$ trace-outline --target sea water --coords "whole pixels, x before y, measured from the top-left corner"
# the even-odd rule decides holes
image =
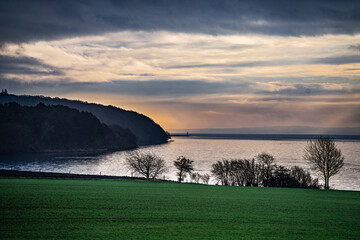
[[[243,135],[234,136],[214,135],[197,135],[189,137],[181,136],[171,138],[175,141],[164,144],[142,147],[138,148],[137,151],[144,152],[151,152],[157,154],[165,160],[168,167],[168,171],[159,177],[171,180],[176,180],[176,170],[172,162],[181,155],[194,160],[194,169],[201,174],[211,174],[211,168],[212,164],[219,160],[226,159],[251,159],[263,152],[269,153],[274,156],[276,164],[291,167],[296,165],[308,170],[311,170],[309,165],[303,158],[305,146],[309,137],[296,135],[296,137],[287,136],[269,135],[264,136],[256,135],[250,135],[247,137]],[[131,176],[132,174],[126,166],[125,161],[130,151],[122,151],[94,156],[74,153],[68,154],[40,154],[6,155],[0,156],[0,168],[5,169],[51,172],[124,176]],[[360,191],[360,140],[356,137],[341,137],[336,140],[337,147],[341,149],[342,153],[345,158],[345,164],[338,174],[330,178],[330,187],[335,189]],[[319,177],[322,184],[321,175],[317,175],[316,172],[311,172],[313,177]],[[215,178],[211,178],[210,184],[216,184]],[[190,181],[189,177],[184,181]]]

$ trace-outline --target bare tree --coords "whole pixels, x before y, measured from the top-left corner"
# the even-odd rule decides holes
[[[230,163],[231,165],[231,177],[234,185],[237,184],[238,186],[242,186],[244,185],[245,177],[244,179],[245,172],[244,161],[242,160],[233,159]]]
[[[232,182],[233,185],[244,186],[258,186],[259,179],[261,172],[260,165],[254,161],[256,160],[254,159],[251,160],[247,159],[233,159],[235,160],[231,160],[231,173],[233,184]]]
[[[127,158],[126,159],[126,163],[129,169],[134,173],[143,176],[147,179],[153,179],[155,178],[159,175],[167,171],[166,165],[164,160],[158,156],[152,153],[142,153],[135,151],[136,152],[131,152]]]
[[[178,177],[178,181],[181,182],[186,174],[186,173],[190,173],[189,174],[194,170],[193,167],[193,162],[195,161],[185,158],[187,157],[181,156],[179,156],[175,162],[174,160],[174,166],[180,171],[177,173]]]
[[[233,180],[231,169],[232,169],[231,165],[231,161],[224,159],[226,160],[218,161],[212,165],[212,169],[211,171],[213,175],[217,180],[221,182],[222,185],[233,185]]]
[[[194,172],[196,173],[191,173],[190,176],[191,181],[192,181],[197,184],[200,182],[201,176],[198,172]]]
[[[210,179],[210,178],[209,174],[203,174],[202,176],[201,174],[201,179],[204,184],[208,184]]]
[[[255,162],[255,159],[250,160],[246,159],[243,159],[244,167],[245,171],[244,172],[244,182],[245,186],[258,186],[259,178],[261,173],[259,164]]]
[[[293,166],[295,167],[291,167],[290,171],[290,175],[294,178],[297,183],[299,187],[304,188],[319,188],[318,180],[317,178],[313,179],[311,176],[310,172],[305,170],[302,168],[298,166]]]
[[[263,186],[266,187],[268,186],[270,179],[272,175],[272,171],[273,171],[275,166],[274,161],[274,157],[271,155],[267,153],[262,153],[257,156],[257,160],[258,160],[262,168],[262,178]]]
[[[337,148],[334,139],[327,137],[320,137],[314,140],[310,140],[305,148],[305,153],[303,157],[311,165],[312,169],[322,174],[325,182],[325,189],[329,189],[329,178],[334,175],[337,174],[344,164],[344,158],[342,155],[341,150]]]

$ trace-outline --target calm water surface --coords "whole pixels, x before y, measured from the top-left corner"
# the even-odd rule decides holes
[[[204,139],[180,137],[172,137],[176,141],[166,144],[139,148],[139,151],[146,152],[152,152],[164,158],[170,170],[162,176],[167,179],[176,180],[176,170],[173,166],[173,162],[178,156],[183,155],[195,161],[195,170],[200,173],[210,173],[211,165],[218,160],[236,158],[252,158],[262,152],[268,152],[274,156],[277,164],[289,167],[297,165],[306,169],[310,169],[308,165],[302,158],[306,144],[306,140],[250,140],[228,139]],[[0,168],[8,169],[55,172],[91,174],[114,175],[120,176],[131,175],[124,165],[125,159],[128,153],[127,151],[95,156],[81,156],[73,154],[62,155],[42,154],[0,156]],[[337,146],[341,149],[345,159],[345,164],[341,171],[330,179],[330,184],[332,188],[346,190],[355,190],[360,191],[360,141],[337,141]],[[213,179],[211,183],[216,183]],[[312,176],[316,176],[314,172]]]

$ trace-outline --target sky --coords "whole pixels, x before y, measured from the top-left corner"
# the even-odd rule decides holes
[[[115,106],[145,114],[167,129],[223,128],[290,127],[297,126],[331,128],[360,127],[360,1],[294,1],[290,0],[278,1],[256,0],[249,1],[205,0],[158,1],[154,0],[112,1],[5,1],[0,2],[0,86],[7,89],[9,93],[62,97]]]

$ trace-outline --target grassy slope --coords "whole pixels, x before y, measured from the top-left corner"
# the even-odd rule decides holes
[[[297,189],[255,188],[212,186],[189,184],[165,183],[106,180],[57,180],[35,179],[0,179],[0,239],[14,238],[35,239],[178,239],[360,239],[360,192],[332,191]]]

